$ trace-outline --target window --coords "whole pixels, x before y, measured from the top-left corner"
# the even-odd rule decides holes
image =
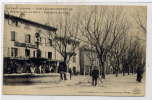
[[[12,20],[8,19],[8,25],[11,25],[11,21]]]
[[[13,57],[17,57],[18,55],[18,48],[11,48],[11,56]]]
[[[49,39],[49,46],[52,46],[52,39]]]
[[[17,20],[15,23],[16,26],[19,26],[19,24]]]
[[[48,58],[52,59],[52,52],[48,52]]]
[[[36,57],[36,51],[33,51],[33,57]]]
[[[27,43],[31,43],[31,38],[30,34],[27,34],[25,37],[25,42]]]
[[[16,36],[14,35],[16,35],[15,31],[11,31],[11,41],[15,41],[16,40]]]
[[[30,57],[30,50],[29,49],[25,49],[25,55],[26,57]]]
[[[37,58],[40,58],[41,56],[41,50],[38,49],[37,52]]]
[[[14,19],[12,19],[12,25],[14,26],[18,26],[18,21]]]
[[[76,56],[73,56],[73,63],[76,63]]]
[[[46,43],[47,45],[46,38],[44,38],[44,39],[44,43],[46,47],[47,46]]]
[[[26,23],[24,27],[24,29],[26,29],[30,30],[30,25]]]
[[[40,36],[39,38],[39,42],[41,43],[42,42],[42,38]]]

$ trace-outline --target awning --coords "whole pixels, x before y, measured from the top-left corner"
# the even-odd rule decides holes
[[[5,57],[4,60],[8,60],[21,61],[29,61],[29,58],[25,58],[13,57]]]
[[[32,61],[46,61],[48,59],[44,58],[36,58],[34,57],[29,59]]]
[[[63,60],[51,60],[49,59],[45,62],[52,63],[63,62]]]

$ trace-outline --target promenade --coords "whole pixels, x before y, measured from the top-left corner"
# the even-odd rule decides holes
[[[128,75],[124,76],[120,75],[117,77],[114,76],[116,75],[107,75],[106,79],[101,81],[103,81],[103,83],[102,84],[99,80],[98,83],[99,84],[95,87],[91,85],[91,77],[89,76],[81,76],[83,75],[74,76],[73,75],[72,80],[66,80],[64,81],[59,79],[59,74],[49,74],[44,76],[42,77],[38,76],[40,77],[27,78],[31,81],[27,82],[20,82],[12,84],[4,84],[3,89],[3,93],[6,94],[32,95],[96,95],[111,96],[109,95],[118,96],[143,96],[144,92],[145,92],[144,85],[144,81],[141,83],[136,82],[136,75]]]

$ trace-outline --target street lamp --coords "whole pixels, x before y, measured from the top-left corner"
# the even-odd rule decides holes
[[[37,52],[37,56],[35,57],[39,58],[40,56],[39,43],[40,45],[40,33],[36,32],[38,33],[35,33],[36,40]]]

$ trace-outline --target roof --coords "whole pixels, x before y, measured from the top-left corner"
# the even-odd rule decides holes
[[[57,36],[56,35],[54,39],[62,42],[65,41],[70,44],[70,43],[73,44],[79,44],[80,42],[78,40],[74,39],[71,38],[73,37],[67,37],[69,36],[64,37]]]
[[[41,27],[44,29],[51,31],[57,31],[57,28],[46,25],[38,23],[39,22],[36,22],[26,19],[15,16],[7,14],[5,14],[5,18],[9,19],[13,19],[18,21],[30,24],[34,26]]]
[[[92,52],[96,52],[95,48],[92,48],[87,45],[82,45],[84,46],[80,47],[80,50],[85,51]]]

